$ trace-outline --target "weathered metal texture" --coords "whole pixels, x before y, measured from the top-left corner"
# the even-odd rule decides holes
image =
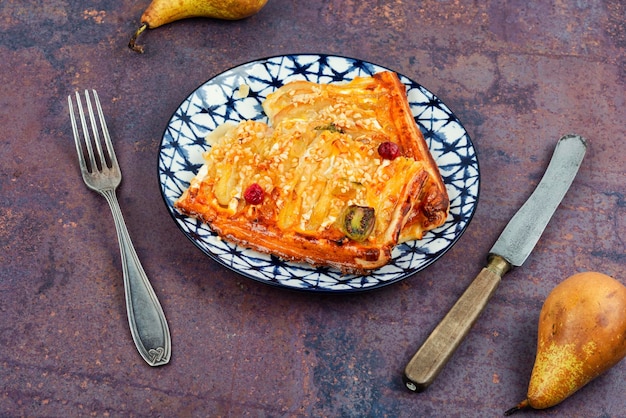
[[[406,1],[368,2],[344,0],[298,2],[273,0],[257,15],[235,23],[195,18],[145,32],[140,40],[147,53],[136,55],[125,46],[148,2],[55,0],[36,2],[5,0],[0,3],[0,244],[0,416],[389,416],[497,416],[523,398],[534,358],[538,312],[549,291],[568,275],[585,270],[598,270],[624,281],[624,238],[626,231],[624,127],[626,46],[625,7],[620,0],[593,2]],[[158,145],[165,126],[175,108],[195,87],[223,70],[246,61],[270,55],[306,52],[334,53],[366,59],[406,74],[436,93],[461,119],[478,149],[482,181],[478,210],[466,233],[443,259],[408,280],[375,292],[356,295],[313,295],[281,290],[242,278],[204,256],[178,231],[161,201],[156,170]],[[587,137],[590,146],[577,178],[524,266],[509,273],[472,331],[429,390],[417,395],[404,389],[400,375],[407,361],[484,264],[487,252],[506,223],[537,185],[557,139],[567,132]],[[80,178],[66,106],[66,95],[81,88],[98,89],[125,178],[118,194],[133,241],[168,317],[173,341],[172,363],[156,369],[145,364],[132,345],[125,313],[119,256],[112,220],[104,199],[86,189]],[[559,406],[537,416],[621,417],[626,409],[626,364],[622,362]]]

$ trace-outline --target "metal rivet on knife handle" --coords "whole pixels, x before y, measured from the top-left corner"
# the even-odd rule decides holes
[[[513,266],[521,266],[532,250],[575,177],[586,151],[586,142],[582,137],[575,135],[566,135],[559,140],[549,165],[542,179],[530,197],[510,221],[490,251],[487,265],[478,275],[408,363],[403,375],[405,386],[411,391],[420,392],[428,388],[439,374],[469,331],[494,293],[502,278]]]

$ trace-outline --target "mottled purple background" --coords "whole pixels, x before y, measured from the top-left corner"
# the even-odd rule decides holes
[[[302,417],[496,417],[524,397],[534,357],[538,313],[547,294],[559,281],[578,271],[597,270],[625,281],[626,201],[624,138],[625,129],[626,7],[623,1],[557,2],[438,0],[415,1],[271,0],[259,14],[237,23],[194,18],[146,32],[140,40],[147,52],[140,56],[125,47],[148,1],[4,0],[0,3],[0,244],[0,416],[67,417],[72,416],[125,417]],[[179,103],[201,83],[226,69],[250,60],[285,53],[331,53],[364,59],[397,70],[429,88],[458,115],[476,145],[481,169],[481,191],[477,212],[465,235],[440,261],[407,280],[375,292],[353,295],[314,295],[281,290],[240,277],[207,258],[176,228],[161,199],[157,177],[157,152],[164,127]],[[407,361],[482,267],[486,254],[504,226],[539,181],[558,137],[575,132],[589,139],[589,149],[578,176],[525,266],[508,274],[476,326],[432,386],[421,395],[406,391],[400,377]],[[162,368],[149,368],[138,355],[131,340],[126,318],[118,248],[109,209],[104,199],[86,189],[80,178],[67,112],[66,95],[83,88],[98,89],[125,178],[118,194],[132,238],[168,317],[173,340],[172,363]],[[558,407],[519,416],[626,417],[626,362],[621,363]]]

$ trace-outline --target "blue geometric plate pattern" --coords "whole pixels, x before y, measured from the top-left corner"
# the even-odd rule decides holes
[[[392,262],[368,275],[343,275],[337,270],[284,261],[276,257],[252,251],[219,239],[209,226],[179,213],[173,206],[174,201],[182,194],[203,163],[202,155],[209,147],[205,141],[206,134],[227,121],[236,122],[249,119],[267,121],[261,105],[266,96],[287,82],[304,79],[318,83],[346,82],[357,76],[367,76],[389,69],[361,60],[336,56],[307,54],[279,56],[253,61],[228,70],[204,83],[186,98],[172,116],[163,135],[159,156],[158,171],[162,195],[168,209],[178,226],[194,244],[213,259],[243,276],[262,282],[287,288],[319,292],[352,292],[375,289],[404,279],[432,264],[454,245],[467,227],[475,211],[479,190],[479,167],[474,147],[467,133],[455,115],[437,97],[415,81],[398,74],[402,82],[406,85],[409,102],[416,121],[422,131],[445,182],[451,203],[450,214],[444,225],[428,233],[420,240],[401,244],[394,248]],[[242,85],[249,86],[249,92],[239,92]]]

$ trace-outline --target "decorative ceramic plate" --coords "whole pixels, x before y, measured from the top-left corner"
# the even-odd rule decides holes
[[[394,248],[392,262],[368,275],[344,275],[337,270],[290,262],[241,247],[219,239],[209,226],[179,213],[172,205],[187,187],[203,163],[202,155],[209,147],[205,141],[206,134],[226,121],[257,120],[268,121],[260,105],[268,94],[290,81],[304,79],[318,83],[346,82],[357,76],[368,76],[388,69],[359,59],[325,55],[286,55],[253,61],[228,70],[204,83],[186,98],[172,116],[164,133],[159,153],[158,170],[161,191],[167,207],[178,226],[193,243],[213,259],[234,271],[254,280],[287,288],[321,292],[353,292],[374,289],[405,279],[433,263],[454,245],[467,227],[475,211],[479,190],[479,169],[474,147],[467,133],[455,115],[433,94],[416,82],[399,74],[400,80],[406,85],[409,102],[415,118],[441,171],[451,202],[450,214],[444,225],[428,233],[420,240],[401,244]],[[239,89],[243,85],[249,86],[249,92],[242,94]]]

